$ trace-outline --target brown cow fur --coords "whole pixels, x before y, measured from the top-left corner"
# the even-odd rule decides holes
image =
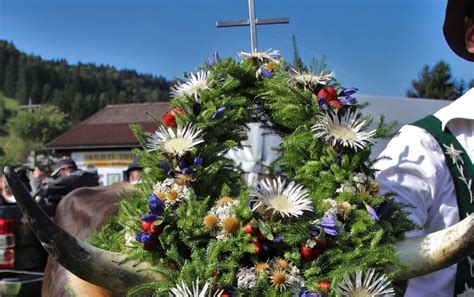
[[[56,224],[72,235],[81,240],[85,240],[89,238],[93,231],[97,230],[108,222],[111,217],[117,214],[119,202],[123,196],[119,194],[122,190],[131,190],[134,188],[128,183],[120,183],[107,186],[76,189],[64,197],[57,206],[55,217],[54,219]],[[49,257],[46,267],[42,290],[42,296],[47,297],[54,297],[87,296],[102,297],[121,296],[119,295],[114,295],[104,289],[86,282],[74,276],[68,272],[51,257]]]

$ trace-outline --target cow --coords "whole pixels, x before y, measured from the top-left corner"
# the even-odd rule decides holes
[[[5,166],[4,173],[28,224],[50,255],[74,275],[86,281],[109,290],[108,294],[114,293],[125,294],[129,289],[146,282],[163,280],[164,276],[151,270],[151,264],[144,262],[124,261],[128,256],[99,249],[88,244],[68,233],[59,227],[44,213],[21,183],[14,171]],[[395,245],[399,253],[399,259],[405,265],[394,277],[395,281],[400,281],[435,271],[449,266],[458,262],[474,253],[474,214],[471,214],[457,224],[443,230],[423,236],[403,239]],[[107,292],[100,289],[101,291],[78,293],[79,296],[108,296],[106,295],[89,295]],[[94,206],[92,213],[97,212],[98,208]],[[96,220],[97,214],[91,215]]]
[[[130,183],[124,182],[107,186],[79,188],[66,195],[60,202],[57,207],[54,219],[55,223],[64,230],[80,240],[85,240],[89,238],[93,232],[99,229],[109,221],[111,217],[115,216],[118,212],[120,200],[125,196],[123,191],[132,191],[133,187]],[[71,292],[76,296],[95,296],[99,297],[120,296],[102,288],[89,283],[85,282],[71,274],[52,257],[50,256],[46,265],[42,289],[42,296],[49,297],[69,297]]]

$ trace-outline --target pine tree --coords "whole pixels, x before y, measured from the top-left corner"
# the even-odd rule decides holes
[[[461,96],[464,90],[463,82],[457,82],[452,76],[450,66],[443,61],[439,61],[432,69],[427,65],[424,66],[418,78],[418,79],[412,81],[412,88],[407,91],[407,97],[420,98],[441,99],[454,100]]]
[[[5,75],[3,87],[3,91],[5,95],[9,97],[13,97],[15,95],[16,89],[16,83],[18,78],[17,67],[16,59],[14,56],[10,56],[8,59],[5,70]]]

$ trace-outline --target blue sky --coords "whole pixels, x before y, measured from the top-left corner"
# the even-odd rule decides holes
[[[247,0],[0,0],[0,39],[11,41],[22,51],[38,55],[45,59],[64,59],[73,64],[79,62],[111,65],[120,69],[127,68],[156,75],[162,75],[170,79],[182,76],[183,72],[193,71],[206,60],[212,52],[218,51],[221,57],[230,56],[235,57],[240,50],[250,50],[249,28],[245,27],[217,29],[215,25],[216,20],[231,20],[248,18]],[[442,59],[450,65],[454,77],[468,81],[474,77],[474,64],[463,60],[450,51],[444,40],[441,29],[446,0],[256,0],[256,12],[258,18],[289,17],[291,22],[286,25],[258,26],[258,36],[259,50],[279,49],[284,57],[290,58],[292,53],[292,34],[296,35],[300,54],[306,63],[325,54],[329,68],[335,71],[338,80],[346,87],[358,86],[361,94],[386,96],[404,96],[412,80],[417,77],[424,65],[432,66]]]

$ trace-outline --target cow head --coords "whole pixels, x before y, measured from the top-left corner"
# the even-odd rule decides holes
[[[116,292],[125,292],[137,285],[150,281],[163,279],[162,275],[150,272],[151,264],[126,260],[126,256],[119,253],[115,253],[96,248],[75,238],[60,228],[44,213],[21,183],[14,171],[5,166],[4,172],[19,206],[23,212],[28,223],[49,254],[53,257],[63,266],[78,277],[89,282]],[[474,213],[450,228],[424,236],[401,240],[396,244],[401,262],[405,264],[405,268],[397,273],[396,280],[404,280],[438,270],[456,263],[474,253]]]

